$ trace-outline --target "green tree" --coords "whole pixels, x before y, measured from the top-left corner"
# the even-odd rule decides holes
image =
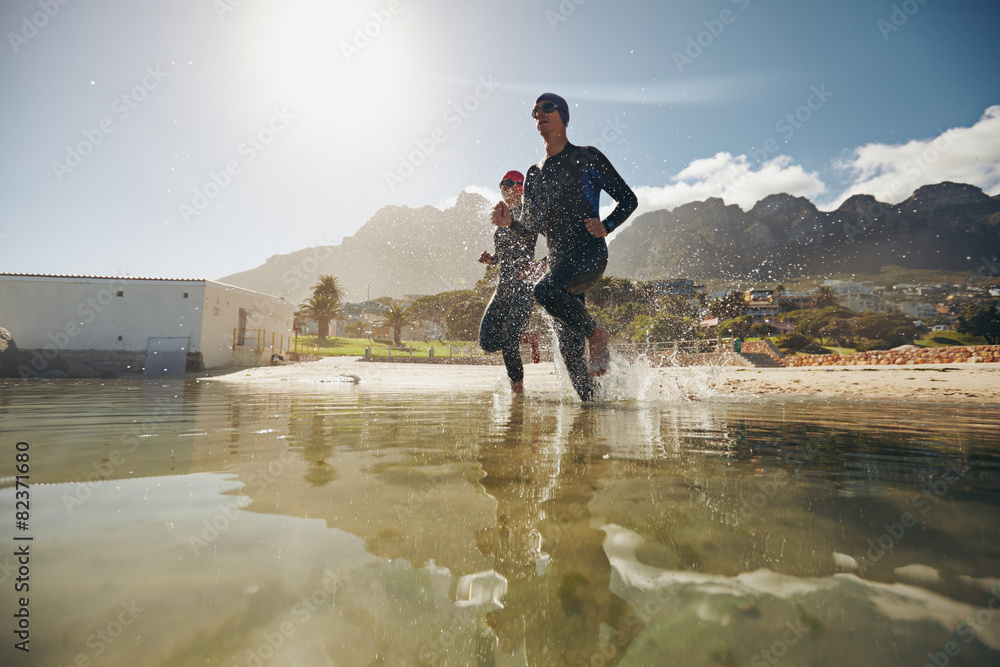
[[[475,295],[456,303],[449,309],[446,318],[446,335],[451,340],[473,341],[478,340],[479,326],[487,304],[484,298]]]
[[[339,304],[343,301],[344,293],[338,279],[330,274],[324,274],[319,276],[317,284],[312,287],[313,294],[323,296]]]
[[[838,302],[831,289],[829,286],[821,286],[818,291],[816,296],[811,300],[810,305],[813,309],[818,310],[838,305]]]
[[[300,316],[317,322],[319,340],[325,339],[329,333],[329,324],[331,320],[344,319],[343,311],[340,307],[340,302],[323,295],[313,294],[301,304],[299,310]]]
[[[483,278],[477,281],[473,289],[473,291],[482,297],[488,299],[494,291],[499,281],[499,264],[491,264],[486,266]]]
[[[751,326],[750,331],[750,335],[762,338],[766,338],[778,335],[782,332],[776,327],[767,323],[762,323]]]
[[[637,317],[633,325],[632,342],[639,344],[701,339],[705,336],[700,327],[693,319],[686,317],[680,317],[670,314],[661,314],[654,317],[644,316]]]
[[[861,339],[864,347],[871,349],[888,349],[910,343],[916,338],[917,330],[912,320],[902,315],[866,313],[855,317],[851,321],[852,333],[856,339]]]
[[[1000,300],[990,300],[982,302],[974,302],[970,304],[956,317],[955,330],[960,333],[965,333],[982,337],[990,344],[1000,344],[1000,311],[998,307]]]
[[[648,299],[647,289],[642,285],[626,278],[618,278],[610,276],[603,276],[587,292],[588,305],[600,308],[613,308],[626,303],[640,301]]]
[[[716,330],[718,336],[730,336],[736,338],[745,338],[749,336],[751,328],[752,317],[748,315],[741,315],[741,316],[729,319],[717,325]]]
[[[735,291],[731,291],[723,297],[714,301],[709,304],[709,313],[714,317],[724,320],[730,319],[741,316],[746,313],[747,307],[742,292]]]
[[[401,331],[403,327],[413,323],[408,311],[399,304],[394,302],[384,314],[377,323],[381,326],[387,326],[391,328],[393,332],[393,342],[396,347],[401,346]]]
[[[833,317],[827,321],[818,328],[818,334],[821,343],[824,339],[835,342],[841,346],[848,346],[853,340],[854,332],[851,320],[839,317]]]
[[[636,318],[644,315],[652,317],[655,313],[654,308],[648,302],[636,301],[627,301],[604,309],[598,308],[590,309],[593,316],[599,320],[611,336],[615,337],[623,334],[629,326]]]
[[[447,330],[447,316],[450,309],[458,303],[472,299],[480,302],[483,298],[471,290],[455,290],[421,297],[414,301],[409,308],[410,318],[435,323],[442,331]]]
[[[837,305],[833,305],[817,310],[804,310],[794,311],[782,316],[785,321],[791,321],[795,323],[795,332],[810,338],[817,338],[821,336],[821,329],[828,325],[830,321],[837,318],[850,320],[855,317],[854,313],[845,307]]]

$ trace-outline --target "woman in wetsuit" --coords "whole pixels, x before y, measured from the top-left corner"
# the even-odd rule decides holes
[[[534,305],[531,284],[522,277],[532,267],[537,237],[534,233],[518,235],[506,228],[496,227],[494,234],[495,254],[483,253],[478,260],[484,264],[499,264],[499,282],[481,321],[479,337],[480,346],[487,352],[501,351],[513,393],[523,393],[523,367],[519,346]],[[508,171],[500,182],[501,194],[510,210],[520,213],[524,178],[519,171]],[[531,340],[534,360],[538,361],[538,333],[534,331],[535,337]]]
[[[637,198],[605,156],[597,148],[572,145],[565,136],[569,115],[567,102],[557,94],[545,93],[536,100],[532,115],[545,144],[546,158],[529,168],[525,179],[523,205],[519,213],[512,210],[506,202],[497,203],[493,213],[493,222],[526,238],[538,233],[546,235],[549,269],[533,289],[535,299],[555,320],[560,349],[573,385],[582,400],[591,400],[597,387],[593,377],[605,373],[609,360],[609,335],[596,322],[586,309],[584,294],[603,274],[607,264],[607,234],[621,225],[637,207]],[[602,189],[616,201],[616,206],[603,222],[599,216],[599,199]],[[584,344],[590,345],[590,368],[584,359]]]

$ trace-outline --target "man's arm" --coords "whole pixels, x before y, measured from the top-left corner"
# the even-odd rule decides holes
[[[636,195],[618,173],[608,159],[598,150],[594,148],[589,148],[592,153],[594,167],[601,178],[599,185],[605,191],[616,201],[616,206],[602,223],[605,233],[599,236],[604,236],[623,224],[637,207],[638,203]],[[590,233],[594,233],[593,228]]]

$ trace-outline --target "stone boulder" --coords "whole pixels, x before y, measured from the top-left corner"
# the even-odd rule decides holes
[[[18,365],[21,360],[22,355],[9,331],[4,328],[0,327],[0,378],[6,378],[19,377],[17,370]]]

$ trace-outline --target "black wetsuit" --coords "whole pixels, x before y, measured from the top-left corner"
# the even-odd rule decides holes
[[[499,282],[481,321],[479,336],[480,345],[485,352],[501,351],[511,383],[523,381],[523,365],[520,354],[520,341],[532,311],[534,303],[531,285],[520,277],[534,257],[537,234],[529,233],[520,236],[505,228],[497,227],[494,233],[495,254],[492,263],[499,263]]]
[[[533,291],[536,300],[554,318],[561,352],[574,386],[582,400],[590,400],[596,385],[589,375],[584,356],[585,340],[594,334],[597,326],[585,307],[584,292],[602,276],[607,264],[607,244],[604,238],[596,238],[586,228],[584,220],[599,217],[599,194],[604,189],[618,204],[602,224],[609,233],[622,224],[637,207],[636,196],[603,154],[594,147],[581,147],[568,143],[561,152],[529,168],[525,178],[523,207],[520,216],[513,216],[512,230],[521,235],[540,233],[547,237],[549,270],[536,284]]]

